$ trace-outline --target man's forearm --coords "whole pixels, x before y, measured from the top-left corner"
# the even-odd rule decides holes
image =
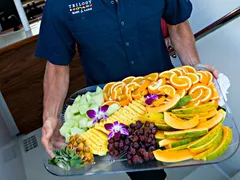
[[[44,121],[48,119],[49,118],[59,118],[60,113],[62,109],[63,104],[67,94],[69,83],[69,67],[67,66],[57,66],[52,64],[48,62],[46,66],[46,68],[44,80],[44,100],[43,104],[44,106],[43,119]]]
[[[170,38],[174,48],[176,51],[183,65],[191,65],[193,66],[200,63],[199,57],[197,52],[195,43],[195,39],[188,21],[186,21],[182,23],[177,25],[168,25]]]

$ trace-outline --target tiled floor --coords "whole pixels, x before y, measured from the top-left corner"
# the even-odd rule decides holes
[[[95,179],[102,180],[113,180],[111,179],[118,180],[129,180],[129,178],[125,173],[121,174],[105,175],[91,176],[77,177],[79,176],[71,177],[58,177],[48,173],[44,167],[43,162],[43,156],[45,152],[42,146],[41,145],[40,136],[41,138],[41,130],[39,129],[31,133],[26,136],[23,135],[19,137],[19,141],[22,153],[25,169],[27,180],[76,180],[80,180],[78,179],[85,180],[97,180]],[[22,144],[22,140],[26,138],[26,137],[30,137],[33,133],[37,136],[38,147],[31,150],[27,152],[24,151]]]

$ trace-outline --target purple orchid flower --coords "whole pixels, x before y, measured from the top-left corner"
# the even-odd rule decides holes
[[[129,135],[129,133],[127,129],[126,130],[126,125],[118,122],[119,121],[115,121],[112,125],[112,123],[108,123],[104,125],[105,129],[109,131],[111,131],[108,136],[108,139],[110,139],[115,136],[118,137],[120,137],[121,134],[125,135]]]
[[[146,95],[145,98],[146,99],[145,102],[147,105],[151,105],[155,99],[156,100],[159,99],[159,95],[155,94],[149,94],[151,95]]]
[[[93,119],[93,124],[97,123],[98,122],[102,119],[106,119],[109,117],[106,115],[106,111],[107,111],[109,106],[107,105],[101,107],[97,110],[99,111],[97,112],[94,110],[88,110],[86,113],[90,119]]]

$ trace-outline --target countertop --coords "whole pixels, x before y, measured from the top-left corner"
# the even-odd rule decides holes
[[[25,40],[29,41],[32,38],[36,39],[35,38],[39,33],[40,26],[41,22],[41,20],[38,21],[31,24],[30,25],[31,30],[27,32],[26,31],[25,32],[23,26],[20,30],[16,31],[12,31],[1,34],[0,35],[0,53],[6,48],[8,49],[10,45],[12,45],[18,43],[24,43],[21,41]]]

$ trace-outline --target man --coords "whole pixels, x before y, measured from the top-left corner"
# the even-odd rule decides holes
[[[62,1],[52,0],[48,0],[45,6],[37,49],[36,56],[47,59],[46,71],[44,81],[44,106],[43,119],[44,123],[42,131],[42,143],[50,155],[54,156],[49,149],[49,141],[56,126],[68,90],[69,82],[69,64],[75,54],[75,43],[79,49],[80,59],[86,75],[88,85],[94,85],[121,80],[126,77],[131,75],[136,76],[142,76],[154,72],[161,72],[173,68],[168,53],[164,40],[160,24],[161,17],[167,22],[171,41],[180,58],[183,65],[190,65],[194,66],[200,63],[195,46],[195,41],[187,20],[190,16],[192,10],[192,6],[190,0],[119,0],[118,2],[113,0],[68,0]],[[163,171],[151,171],[132,173],[128,173],[131,179],[165,179],[166,175]],[[217,76],[217,72],[214,67],[205,65],[205,66]]]

